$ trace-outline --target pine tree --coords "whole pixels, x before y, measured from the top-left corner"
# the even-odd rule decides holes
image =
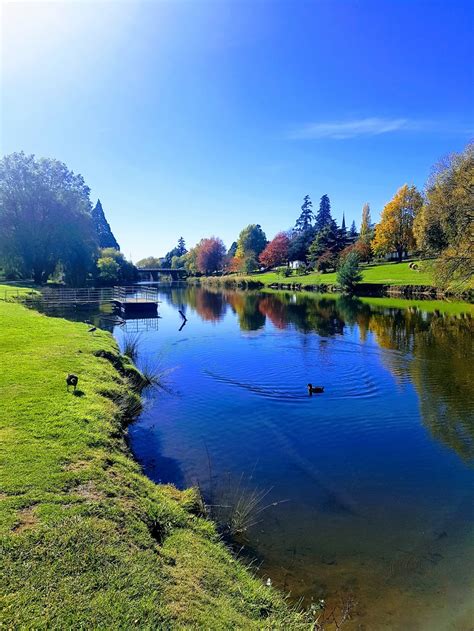
[[[337,282],[342,287],[343,291],[350,294],[354,293],[356,286],[362,279],[362,275],[359,269],[359,259],[357,253],[352,252],[347,255],[339,269],[337,275]]]
[[[106,219],[100,200],[98,199],[97,203],[91,214],[97,235],[98,240],[98,244],[101,249],[106,248],[113,248],[117,250],[121,250],[117,242]]]
[[[338,251],[342,251],[348,243],[348,238],[346,226],[345,221],[345,216],[343,212],[343,217],[341,227],[337,229],[337,247]]]
[[[176,250],[177,256],[182,256],[187,253],[187,251],[184,238],[181,236],[178,240],[178,244]]]
[[[319,210],[316,216],[315,227],[317,232],[319,232],[329,225],[332,224],[333,220],[331,214],[331,209],[329,197],[325,193],[321,198],[320,203]]]
[[[355,221],[353,219],[349,233],[349,237],[352,239],[358,238],[357,237],[358,235]]]
[[[312,202],[309,195],[305,195],[303,203],[301,207],[301,213],[297,220],[295,225],[295,229],[299,232],[303,232],[307,230],[312,227],[312,223],[314,218],[314,214],[312,208]]]

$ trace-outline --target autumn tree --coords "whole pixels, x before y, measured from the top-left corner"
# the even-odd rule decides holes
[[[393,198],[383,209],[380,222],[376,225],[375,232],[375,236],[372,245],[373,249],[376,254],[380,255],[392,252],[396,252],[398,257],[398,261],[401,262],[404,255],[411,249],[415,247],[415,240],[413,232],[413,225],[415,218],[420,210],[423,202],[422,197],[415,186],[405,185],[399,189]]]
[[[198,270],[204,274],[211,274],[222,269],[226,251],[224,244],[220,238],[211,237],[202,239],[197,246],[197,256],[196,261]]]
[[[45,283],[59,265],[67,281],[76,285],[84,282],[88,274],[94,269],[97,252],[97,239],[91,215],[90,192],[81,175],[69,171],[65,164],[56,160],[44,158],[38,160],[33,156],[20,152],[5,156],[0,162],[0,261],[9,269],[14,266],[19,274],[26,278],[33,278],[36,283]]]
[[[470,143],[462,153],[451,155],[436,167],[427,185],[425,202],[414,223],[414,231],[418,247],[424,254],[440,256],[435,268],[436,280],[443,286],[458,283],[462,284],[472,278],[474,271],[474,143]]]
[[[296,232],[303,232],[311,228],[314,218],[314,214],[312,208],[312,202],[309,195],[305,195],[303,203],[301,207],[301,213],[296,222],[295,227]]]
[[[265,248],[260,255],[259,260],[264,266],[269,268],[284,264],[288,261],[288,257],[289,237],[283,232],[279,232],[274,238]]]

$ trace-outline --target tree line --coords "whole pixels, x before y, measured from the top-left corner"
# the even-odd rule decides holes
[[[442,286],[458,282],[463,284],[472,276],[473,270],[474,145],[470,144],[460,153],[449,156],[435,167],[423,193],[414,186],[406,184],[401,187],[383,209],[378,223],[373,223],[369,203],[363,205],[359,232],[354,221],[348,230],[343,216],[340,227],[333,217],[330,200],[326,193],[321,197],[318,210],[314,213],[312,199],[306,194],[293,228],[279,233],[269,241],[260,224],[251,224],[245,227],[227,251],[221,238],[213,236],[203,239],[187,252],[183,239],[162,259],[147,258],[139,262],[138,267],[152,263],[156,266],[184,268],[191,274],[237,273],[250,273],[260,270],[280,267],[284,268],[295,262],[300,266],[322,272],[343,268],[346,263],[353,269],[359,262],[368,262],[377,257],[389,256],[400,262],[410,254],[437,259],[434,269],[438,284]]]
[[[220,237],[208,236],[188,250],[182,236],[177,245],[162,258],[149,257],[138,262],[137,267],[183,268],[191,274],[208,274],[232,272],[246,273],[279,267],[288,274],[290,263],[323,272],[347,266],[353,270],[348,276],[355,279],[357,264],[390,254],[400,261],[410,253],[436,259],[435,276],[440,286],[467,283],[473,272],[474,144],[470,144],[461,152],[447,157],[435,167],[423,193],[405,183],[383,209],[378,224],[372,222],[369,204],[363,206],[359,232],[354,221],[348,230],[343,217],[340,227],[333,217],[329,195],[322,195],[316,212],[309,194],[305,196],[293,227],[268,240],[260,224],[250,224],[242,229],[236,241],[227,250]],[[56,279],[75,285],[91,282],[106,284],[132,282],[137,278],[137,268],[124,257],[106,219],[100,199],[92,209],[89,190],[81,175],[75,174],[58,160],[34,157],[21,152],[5,156],[0,162],[0,265],[8,278],[32,278],[37,284]]]
[[[35,283],[40,284],[55,280],[78,286],[90,281],[100,285],[136,281],[137,269],[123,255],[107,221],[99,199],[93,209],[90,199],[90,191],[81,175],[75,174],[58,160],[43,158],[38,160],[33,156],[20,152],[5,156],[0,162],[0,266],[7,279],[33,279]]]

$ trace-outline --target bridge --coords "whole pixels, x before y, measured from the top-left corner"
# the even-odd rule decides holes
[[[161,276],[170,276],[173,281],[183,280],[188,276],[187,271],[183,269],[159,268],[138,268],[138,272],[140,280],[145,281],[154,282],[158,282],[161,278]]]

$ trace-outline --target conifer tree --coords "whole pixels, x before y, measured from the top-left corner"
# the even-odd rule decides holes
[[[117,250],[121,250],[112,232],[109,224],[105,217],[105,214],[99,198],[91,214],[93,220],[98,240],[98,244],[101,249],[106,248],[113,248]]]
[[[331,209],[329,197],[325,193],[321,198],[318,212],[316,216],[315,227],[317,232],[323,231],[325,227],[332,224],[333,220],[331,214]]]
[[[176,250],[176,255],[178,256],[182,256],[187,253],[187,251],[184,238],[181,236],[178,240],[178,244]]]
[[[312,227],[312,223],[314,218],[314,214],[312,208],[312,202],[309,195],[305,195],[303,203],[301,207],[301,213],[296,222],[295,226],[295,230],[299,232],[303,232],[307,230]]]
[[[351,239],[355,239],[358,235],[356,225],[354,219],[353,221],[349,232],[349,237],[350,235]]]

